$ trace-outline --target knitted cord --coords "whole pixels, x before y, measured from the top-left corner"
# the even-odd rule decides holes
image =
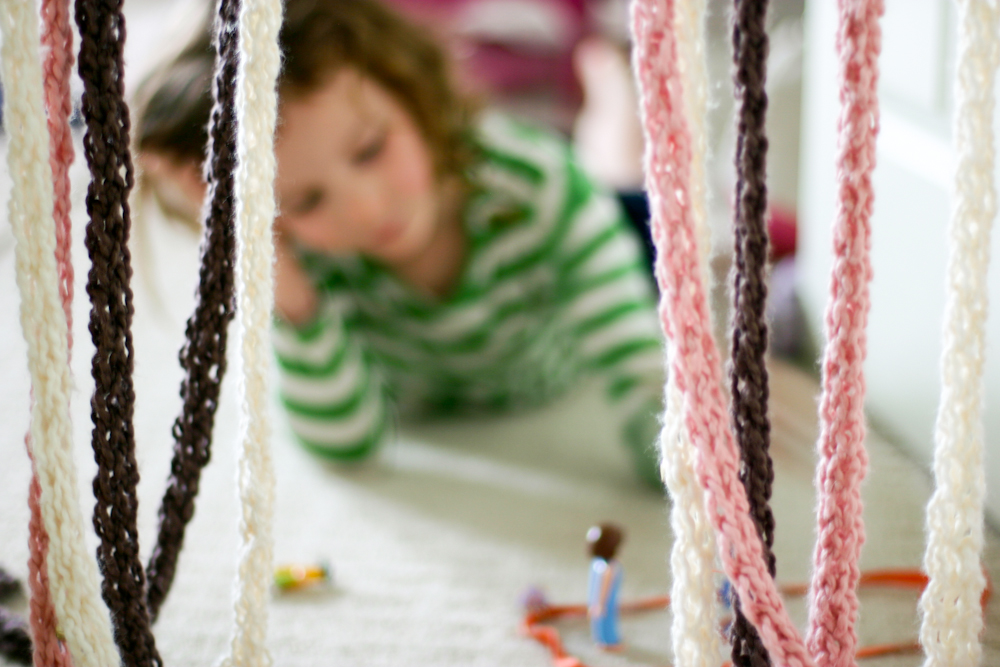
[[[766,265],[768,256],[766,170],[767,140],[765,130],[767,99],[765,84],[768,44],[765,26],[768,0],[736,0],[732,33],[735,93],[740,103],[737,127],[734,235],[735,243],[733,278],[732,357],[730,376],[733,427],[743,463],[740,474],[750,505],[750,511],[762,540],[764,556],[770,576],[775,576],[775,558],[772,550],[774,538],[774,518],[769,505],[773,475],[772,461],[769,455],[770,427],[767,414],[768,378],[765,357],[767,348],[766,295]],[[731,633],[733,663],[735,667],[763,667],[771,663],[758,634],[742,613],[739,595],[733,599],[734,618]]]
[[[985,480],[984,474],[983,373],[988,296],[987,279],[991,231],[997,211],[994,179],[994,83],[1000,55],[1000,10],[985,0],[960,0],[957,76],[955,80],[956,115],[953,122],[957,162],[954,200],[950,224],[946,299],[941,367],[942,389],[935,433],[934,473],[937,487],[927,508],[928,545],[923,562],[930,581],[919,603],[923,614],[920,639],[926,654],[925,667],[974,667],[980,664],[983,615],[980,599],[986,584],[982,569]]]
[[[697,453],[695,464],[698,479],[705,492],[706,506],[716,532],[719,555],[725,571],[744,601],[745,614],[757,628],[768,651],[778,664],[797,667],[814,664],[784,607],[763,557],[763,550],[738,473],[739,460],[725,408],[719,355],[712,334],[687,189],[691,156],[691,143],[683,108],[674,35],[670,28],[673,1],[637,0],[632,5],[632,25],[635,47],[634,62],[640,87],[640,107],[646,142],[645,165],[647,190],[651,198],[653,238],[657,248],[656,274],[661,293],[660,312],[665,334],[677,344],[671,360],[671,370],[677,377],[677,387],[689,397],[683,403],[684,423]]]
[[[682,404],[684,397],[677,387],[675,374],[667,372],[666,403],[661,443],[663,453],[661,473],[672,498],[670,520],[674,538],[670,559],[672,574],[671,600],[672,614],[672,639],[675,664],[679,667],[717,667],[721,661],[722,647],[715,590],[715,538],[694,469],[694,451],[683,427]],[[705,165],[707,146],[705,127],[707,112],[708,84],[704,32],[705,0],[679,0],[675,8],[678,60],[687,117],[689,121],[692,148],[689,184],[692,223],[699,240],[701,270],[707,284],[707,261],[710,242],[706,211],[707,183]],[[668,341],[670,354],[674,354],[673,343]]]
[[[100,543],[98,555],[104,574],[102,592],[116,622],[116,639],[126,666],[160,665],[145,601],[145,578],[139,555],[139,538],[136,526],[138,473],[133,430],[134,392],[132,378],[134,358],[131,334],[132,305],[130,252],[128,246],[130,219],[128,196],[134,181],[129,146],[129,115],[124,99],[123,47],[126,34],[120,0],[76,0],[76,20],[80,34],[79,73],[84,85],[83,112],[87,127],[83,143],[91,175],[86,201],[89,218],[85,240],[92,263],[87,288],[92,304],[89,328],[96,349],[91,367],[96,386],[91,402],[94,454],[98,469],[93,485],[96,502],[93,521]]]
[[[173,580],[186,526],[194,513],[201,472],[210,459],[212,430],[222,381],[226,368],[227,328],[234,315],[235,207],[236,130],[235,101],[238,54],[238,27],[240,0],[220,0],[214,33],[217,56],[213,92],[215,103],[211,116],[209,157],[205,173],[209,193],[195,310],[187,324],[185,344],[180,353],[180,362],[187,374],[181,386],[183,408],[173,427],[175,442],[170,478],[159,512],[159,530],[157,542],[147,568],[147,603],[151,619],[155,620]]]
[[[59,291],[67,327],[68,359],[72,352],[72,329],[73,269],[71,259],[70,183],[69,172],[74,156],[69,120],[72,109],[70,83],[73,62],[72,39],[68,0],[42,0],[41,11],[43,22],[41,39],[45,54],[43,65],[45,103],[50,140],[49,157],[54,189],[54,217],[56,233],[56,258],[59,276]],[[40,489],[32,461],[32,478],[29,488],[29,587],[31,591],[29,616],[32,635],[35,641],[35,660],[38,667],[71,665],[69,654],[56,635],[57,620],[51,597],[47,567],[47,552],[49,540],[41,516],[39,501]],[[31,454],[30,432],[26,437],[26,447]]]
[[[236,207],[238,255],[237,290],[242,338],[243,378],[241,385],[241,444],[237,475],[241,507],[240,530],[241,544],[234,604],[236,617],[230,652],[223,664],[235,666],[270,666],[271,658],[266,646],[267,599],[271,574],[273,546],[271,532],[274,496],[274,477],[269,445],[270,427],[268,416],[269,334],[273,308],[273,239],[271,226],[276,212],[273,185],[276,169],[274,138],[277,110],[276,80],[280,62],[278,35],[282,18],[281,0],[248,0],[242,7],[239,24],[240,55],[236,102],[239,115],[237,144]]]
[[[838,123],[839,139],[837,160],[838,196],[833,233],[834,256],[825,322],[826,347],[824,354],[816,485],[818,534],[814,554],[814,572],[810,589],[808,644],[820,667],[842,667],[855,664],[857,637],[855,626],[858,611],[857,586],[860,575],[858,563],[864,535],[860,486],[866,471],[863,362],[866,354],[866,325],[869,308],[870,256],[870,218],[874,201],[871,177],[876,158],[876,136],[878,129],[877,60],[882,40],[878,20],[883,10],[882,0],[839,0],[838,51],[841,111]]]
[[[70,189],[69,169],[74,159],[73,143],[69,120],[72,112],[70,81],[74,59],[72,47],[73,36],[70,21],[68,0],[42,0],[41,13],[43,21],[42,38],[45,55],[43,66],[45,101],[50,139],[50,153],[49,160],[53,176],[54,196],[54,215],[56,227],[56,254],[59,273],[59,289],[65,315],[68,324],[69,348],[72,352],[72,310],[74,273],[70,254],[71,250]]]
[[[49,541],[47,565],[54,608],[71,655],[78,667],[104,667],[121,664],[113,638],[109,614],[99,595],[97,564],[86,552],[83,520],[79,507],[69,414],[70,382],[66,317],[60,303],[55,231],[48,223],[54,209],[52,175],[48,165],[49,148],[41,84],[42,72],[38,51],[38,22],[32,3],[3,0],[0,4],[0,26],[3,36],[0,64],[4,83],[5,127],[9,134],[8,160],[12,183],[8,212],[15,243],[15,268],[20,297],[20,320],[26,342],[34,399],[30,431],[42,518]]]
[[[34,473],[29,488],[29,581],[30,596],[29,619],[34,645],[35,666],[40,667],[60,667],[72,665],[72,661],[65,645],[58,640],[57,628],[58,622],[51,594],[47,564],[49,539],[42,520],[40,498],[41,492],[37,477]]]

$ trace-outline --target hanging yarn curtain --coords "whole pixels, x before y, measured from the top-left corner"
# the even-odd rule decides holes
[[[948,246],[947,284],[941,367],[942,388],[935,432],[934,473],[936,488],[927,509],[928,542],[923,565],[930,579],[919,605],[923,615],[920,636],[926,655],[925,667],[975,667],[980,664],[983,609],[980,603],[986,583],[981,564],[984,542],[984,514],[983,369],[985,354],[985,329],[988,301],[987,278],[991,232],[997,212],[994,144],[995,80],[1000,54],[1000,8],[986,0],[958,0],[958,55],[953,132],[957,161]]]
[[[225,364],[226,328],[239,298],[242,365],[239,476],[241,546],[234,604],[236,619],[227,665],[270,665],[266,636],[274,483],[269,450],[267,334],[273,306],[274,137],[280,0],[219,0],[209,179],[210,187],[198,301],[182,352],[184,409],[174,425],[175,455],[147,589],[137,552],[132,370],[128,192],[132,186],[121,50],[125,34],[120,2],[77,0],[84,85],[85,149],[93,179],[88,192],[91,322],[95,345],[94,449],[99,471],[94,484],[105,606],[98,594],[98,572],[84,545],[69,424],[72,270],[68,257],[69,69],[72,60],[65,4],[45,0],[47,138],[33,4],[0,0],[8,153],[13,189],[9,206],[24,332],[34,393],[29,446],[33,459],[31,588],[37,664],[64,664],[68,657],[55,633],[55,618],[77,666],[160,665],[150,627],[170,587],[202,468],[209,459],[212,426]],[[675,652],[680,667],[718,664],[719,650],[711,585],[712,525],[723,567],[739,597],[734,663],[809,666],[845,667],[855,664],[858,562],[864,537],[859,488],[866,469],[863,405],[873,168],[878,121],[877,86],[883,0],[839,0],[840,100],[837,204],[820,410],[817,531],[806,643],[791,624],[774,584],[773,518],[767,504],[773,472],[768,455],[763,270],[766,256],[763,113],[766,3],[738,0],[734,44],[742,106],[738,143],[733,401],[730,423],[706,295],[704,0],[633,0],[636,72],[640,87],[661,319],[670,344],[669,410],[662,435],[664,478],[674,498]],[[960,0],[960,34],[955,133],[959,159],[950,240],[942,395],[936,435],[935,473],[939,486],[928,508],[928,587],[922,599],[922,640],[930,667],[978,665],[982,624],[982,372],[989,237],[996,210],[992,137],[993,79],[1000,58],[999,9],[985,0]],[[741,476],[737,444],[746,464]]]
[[[49,541],[47,563],[53,603],[69,651],[78,667],[117,666],[121,661],[114,642],[109,613],[100,596],[96,563],[87,553],[79,504],[69,416],[70,377],[68,354],[68,328],[59,293],[59,274],[56,261],[56,235],[54,226],[49,224],[53,214],[53,187],[45,113],[43,109],[42,71],[38,53],[38,22],[33,3],[5,0],[0,5],[0,29],[4,30],[0,64],[4,83],[5,127],[9,134],[8,161],[12,184],[8,215],[15,240],[15,269],[21,300],[21,324],[28,350],[28,363],[34,394],[31,422],[31,442],[39,488],[41,515]]]
[[[687,395],[683,408],[685,426],[696,452],[696,469],[716,535],[722,566],[744,601],[746,617],[758,628],[765,646],[778,664],[797,666],[813,664],[784,607],[764,560],[762,546],[750,515],[746,493],[738,477],[738,455],[726,413],[719,354],[711,333],[707,297],[698,260],[698,248],[688,193],[691,153],[691,140],[685,116],[672,21],[674,5],[673,1],[636,0],[631,9],[640,97],[640,106],[646,142],[645,167],[647,188],[651,201],[653,239],[657,248],[656,273],[661,292],[660,311],[665,333],[676,344],[670,371],[676,374],[678,388]]]
[[[185,344],[180,354],[180,363],[187,373],[181,385],[182,411],[172,427],[175,441],[170,477],[160,508],[158,537],[147,569],[147,601],[150,617],[155,621],[173,581],[187,523],[192,518],[202,470],[210,458],[214,419],[226,366],[227,328],[234,315],[235,211],[236,128],[236,86],[238,55],[240,0],[219,0],[214,31],[216,66],[212,92],[214,104],[210,119],[208,159],[205,172],[208,193],[195,309],[187,323]]]
[[[245,0],[239,22],[239,73],[235,97],[240,121],[237,133],[237,171],[235,180],[238,258],[237,285],[242,357],[240,452],[236,473],[241,507],[239,526],[241,541],[234,605],[236,621],[226,665],[267,667],[272,661],[266,645],[267,601],[271,575],[273,545],[271,531],[274,496],[274,476],[270,450],[267,383],[271,356],[269,334],[273,308],[273,237],[271,228],[276,209],[273,187],[276,165],[273,147],[277,112],[276,80],[280,64],[278,38],[282,17],[281,0]]]

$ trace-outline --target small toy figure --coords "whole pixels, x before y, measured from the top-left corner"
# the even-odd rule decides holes
[[[274,583],[279,592],[295,591],[321,584],[328,584],[332,582],[332,574],[329,565],[323,562],[317,565],[284,565],[277,568],[274,575]]]
[[[587,540],[592,558],[588,586],[588,617],[591,623],[592,637],[594,641],[601,649],[611,651],[620,650],[622,646],[618,628],[619,610],[619,593],[622,577],[622,568],[615,555],[623,537],[623,530],[612,524],[601,524],[588,529]]]

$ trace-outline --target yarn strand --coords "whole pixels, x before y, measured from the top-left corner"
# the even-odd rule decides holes
[[[281,0],[245,0],[239,22],[240,61],[236,97],[239,118],[237,138],[236,207],[238,260],[237,265],[237,289],[243,365],[241,439],[237,476],[241,508],[240,526],[241,544],[234,604],[236,621],[229,654],[223,664],[238,667],[268,667],[272,659],[266,646],[267,600],[271,576],[273,546],[271,532],[274,497],[274,478],[270,447],[270,429],[267,385],[270,358],[269,336],[273,307],[273,281],[272,266],[274,254],[272,225],[276,212],[273,185],[276,169],[274,139],[277,111],[276,81],[280,63],[278,36],[282,18]]]
[[[208,191],[199,281],[194,312],[187,323],[186,342],[180,353],[180,363],[187,373],[180,389],[184,408],[172,427],[175,441],[170,477],[160,508],[158,538],[147,569],[147,603],[151,619],[155,620],[172,584],[186,526],[194,513],[201,472],[210,459],[213,426],[221,385],[226,369],[227,328],[234,315],[235,226],[236,110],[235,102],[238,59],[238,26],[241,0],[219,0],[215,25],[216,69],[213,87],[214,106],[211,116],[209,157],[205,172]]]
[[[91,175],[86,201],[89,218],[85,240],[92,262],[87,288],[92,304],[89,328],[96,349],[91,367],[96,387],[90,403],[93,423],[93,448],[98,471],[93,483],[96,502],[93,523],[100,541],[98,555],[104,575],[102,593],[118,626],[115,637],[127,667],[146,667],[162,664],[152,634],[145,599],[145,577],[139,554],[136,487],[140,476],[135,457],[133,417],[135,398],[132,377],[134,358],[131,333],[133,307],[130,281],[132,272],[128,244],[131,223],[128,196],[135,181],[129,148],[129,114],[124,98],[123,48],[126,35],[120,0],[76,0],[76,20],[80,34],[79,73],[84,85],[83,113],[87,128],[83,143]]]
[[[672,577],[671,597],[673,610],[671,634],[675,664],[679,667],[718,667],[722,658],[722,640],[718,628],[718,607],[715,588],[715,537],[694,468],[694,450],[683,424],[682,403],[685,398],[678,388],[675,374],[668,372],[665,391],[666,405],[661,436],[662,462],[661,473],[671,497],[670,521],[674,537],[670,558]],[[688,186],[691,202],[691,217],[699,243],[700,268],[707,285],[710,239],[706,209],[707,187],[706,168],[707,141],[705,129],[708,103],[708,83],[705,44],[705,0],[677,0],[674,18],[677,36],[678,62],[692,145],[690,176]],[[668,341],[670,355],[676,354],[674,342]]]
[[[810,591],[808,645],[819,667],[845,667],[856,664],[859,562],[864,533],[860,487],[866,471],[863,364],[866,353],[866,327],[869,308],[871,217],[874,201],[872,177],[876,159],[876,139],[879,123],[877,87],[881,33],[878,20],[883,11],[883,0],[839,0],[839,22],[836,46],[840,62],[839,76],[841,111],[838,123],[839,139],[837,160],[838,196],[833,233],[834,255],[825,321],[826,348],[824,354],[816,483],[818,535],[814,553],[814,571]]]
[[[56,259],[59,278],[58,287],[67,327],[67,360],[71,359],[73,340],[72,332],[73,268],[71,257],[70,181],[69,171],[74,155],[69,119],[72,108],[70,82],[73,62],[72,39],[68,0],[43,0],[41,5],[42,27],[44,97],[50,141],[49,158],[54,190],[53,210],[56,234]],[[57,637],[57,621],[49,584],[47,557],[49,538],[42,519],[39,501],[41,492],[32,456],[32,477],[29,487],[29,548],[28,577],[30,594],[29,621],[34,642],[34,662],[37,667],[63,667],[72,664],[69,653]],[[31,445],[29,432],[25,440],[30,457]],[[29,639],[26,647],[33,648]]]
[[[942,388],[935,432],[934,474],[937,487],[927,508],[928,543],[923,563],[930,580],[920,602],[922,617],[920,639],[926,655],[925,667],[978,667],[982,653],[980,633],[984,622],[980,600],[986,585],[981,562],[984,545],[984,497],[983,370],[985,358],[985,327],[988,305],[987,278],[991,232],[997,212],[997,195],[994,183],[995,156],[993,122],[995,106],[995,80],[1000,54],[1000,9],[986,0],[958,0],[958,60],[955,87],[956,112],[953,122],[957,163],[949,236],[946,300],[941,367]]]
[[[739,105],[737,129],[734,235],[733,305],[730,379],[733,427],[743,463],[741,476],[750,505],[751,514],[762,541],[764,556],[770,576],[775,577],[776,563],[772,549],[774,540],[774,518],[769,503],[774,474],[769,452],[770,426],[767,413],[768,401],[766,294],[766,273],[768,256],[766,170],[767,138],[765,132],[765,119],[768,100],[765,88],[768,42],[765,26],[768,0],[736,0],[732,35],[735,91]],[[764,667],[771,662],[757,632],[742,613],[741,598],[737,595],[733,601],[734,618],[731,634],[734,667]]]
[[[640,108],[646,141],[645,164],[646,182],[651,201],[653,239],[657,248],[656,276],[661,290],[660,313],[665,333],[678,347],[671,360],[671,371],[676,374],[678,388],[688,396],[683,405],[685,427],[697,452],[695,467],[716,535],[718,551],[725,572],[744,601],[745,616],[757,627],[765,646],[778,665],[802,667],[813,664],[766,568],[761,541],[749,512],[749,504],[738,474],[738,454],[726,413],[719,354],[711,332],[706,291],[698,264],[698,247],[687,188],[691,157],[691,140],[684,114],[674,34],[670,24],[674,7],[672,0],[634,0],[631,9],[635,48],[634,62],[640,87]]]
[[[56,616],[75,664],[81,667],[113,667],[121,663],[113,638],[109,613],[100,597],[96,562],[87,555],[72,449],[72,436],[69,418],[70,382],[67,321],[60,303],[55,227],[47,223],[54,213],[52,171],[48,168],[50,151],[43,106],[42,71],[38,50],[39,29],[33,3],[0,0],[0,28],[3,32],[0,66],[4,85],[5,126],[9,134],[8,161],[12,184],[8,215],[15,240],[15,273],[21,298],[20,317],[28,352],[28,364],[34,393],[30,433],[39,493],[40,514],[48,538],[47,571]]]

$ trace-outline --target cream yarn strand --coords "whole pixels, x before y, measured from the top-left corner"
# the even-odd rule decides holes
[[[41,493],[41,514],[49,537],[48,568],[53,602],[61,631],[77,667],[107,667],[121,664],[113,637],[109,612],[100,595],[97,563],[87,552],[73,457],[69,407],[71,388],[66,320],[60,301],[55,253],[55,229],[53,221],[53,185],[49,159],[49,142],[43,103],[38,21],[34,3],[26,0],[0,0],[0,27],[4,36],[0,54],[5,102],[4,123],[9,133],[8,160],[12,183],[9,217],[16,242],[15,255],[16,278],[21,297],[20,319],[28,350],[28,363],[35,397],[30,426],[32,447]]]
[[[241,447],[237,474],[241,511],[241,543],[235,597],[235,626],[230,655],[223,663],[234,667],[269,666],[272,661],[266,646],[267,604],[271,573],[273,548],[271,530],[274,499],[274,477],[270,449],[268,385],[270,354],[269,336],[273,305],[273,284],[272,265],[274,254],[272,223],[276,213],[273,186],[276,169],[274,138],[277,110],[276,80],[280,62],[278,36],[282,18],[281,0],[244,0],[240,20],[240,59],[236,101],[238,114],[236,190],[237,245],[237,294],[242,338],[243,376],[241,384]]]
[[[934,473],[937,485],[927,509],[928,542],[924,564],[930,580],[920,602],[922,617],[920,640],[926,654],[925,667],[978,667],[981,659],[980,634],[984,626],[980,600],[986,584],[982,568],[985,481],[982,412],[985,320],[988,306],[987,279],[991,229],[998,210],[994,182],[994,84],[1000,53],[999,10],[988,0],[958,0],[959,28],[957,76],[955,80],[956,113],[953,126],[957,169],[950,228],[942,362],[942,390],[935,432]]]
[[[674,541],[670,557],[672,576],[672,640],[675,664],[679,667],[718,667],[723,659],[724,646],[719,632],[715,585],[715,543],[714,532],[705,507],[703,492],[697,480],[694,467],[695,451],[684,429],[681,406],[684,396],[677,386],[675,375],[668,372],[665,394],[667,400],[661,437],[662,459],[661,473],[672,498],[670,518]],[[708,91],[704,30],[705,0],[678,0],[675,6],[674,24],[677,36],[678,60],[692,144],[689,191],[691,199],[691,215],[699,245],[703,276],[708,284],[708,260],[710,240],[706,208],[706,164],[707,144],[705,128]],[[669,354],[675,354],[676,347],[670,342]]]

